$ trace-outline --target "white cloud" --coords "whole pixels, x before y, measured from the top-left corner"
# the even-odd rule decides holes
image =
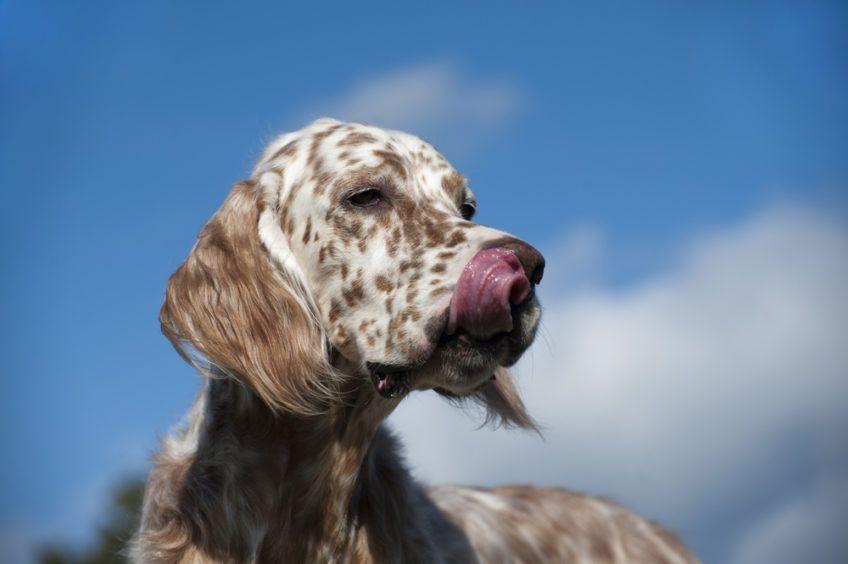
[[[492,128],[501,125],[517,111],[519,103],[518,88],[509,81],[494,79],[481,79],[464,75],[455,65],[443,62],[418,65],[367,78],[357,83],[337,98],[317,105],[310,116],[328,115],[339,119],[364,122],[388,128],[405,130],[431,138],[438,143],[463,147],[475,142]]]
[[[802,562],[824,563],[829,562],[848,562],[848,479],[844,476],[834,481],[825,481],[810,491],[784,502],[751,528],[742,539],[735,551],[733,562],[740,564],[794,564]]]
[[[743,527],[761,516],[761,506],[802,486],[798,478],[823,468],[848,477],[843,447],[848,420],[848,347],[843,346],[848,329],[848,232],[844,223],[817,213],[773,208],[738,226],[698,239],[681,251],[680,263],[634,287],[612,290],[593,285],[577,288],[550,278],[542,285],[547,306],[543,334],[517,370],[530,409],[547,428],[545,443],[530,435],[474,430],[474,421],[423,393],[403,404],[393,420],[406,439],[412,464],[426,481],[555,483],[613,496],[678,529],[691,541],[704,545],[710,541],[708,528]],[[582,230],[575,239],[547,255],[550,264],[575,255],[591,265],[582,250],[601,248]],[[725,532],[716,551],[727,558],[732,540]],[[575,295],[561,295],[563,286]]]

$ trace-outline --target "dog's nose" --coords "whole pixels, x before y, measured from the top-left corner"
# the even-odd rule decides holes
[[[509,239],[497,241],[485,246],[489,248],[496,247],[507,249],[516,255],[520,262],[527,278],[533,284],[539,284],[543,277],[545,265],[545,260],[542,254],[532,246],[518,239],[510,238]]]

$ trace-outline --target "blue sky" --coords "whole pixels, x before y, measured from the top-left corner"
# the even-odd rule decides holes
[[[710,4],[577,2],[530,10],[522,4],[342,3],[306,10],[307,3],[213,3],[29,2],[0,0],[0,186],[5,206],[2,232],[3,302],[2,448],[9,459],[0,472],[0,556],[9,560],[43,536],[84,540],[109,485],[125,473],[143,470],[147,453],[190,404],[198,380],[159,334],[156,316],[167,277],[183,259],[197,231],[236,180],[244,178],[268,138],[324,114],[410,130],[431,140],[471,181],[480,202],[479,220],[519,235],[546,250],[554,274],[545,289],[551,305],[547,339],[562,350],[605,319],[638,335],[683,334],[714,313],[719,333],[746,326],[737,355],[697,325],[698,338],[678,345],[707,342],[703,365],[731,375],[726,393],[753,392],[766,403],[742,408],[761,415],[762,433],[717,456],[737,457],[774,438],[773,448],[739,469],[739,492],[709,483],[674,482],[687,468],[673,472],[677,440],[657,434],[650,451],[669,466],[654,473],[645,459],[645,476],[668,479],[669,491],[656,490],[566,457],[537,479],[614,495],[676,526],[707,560],[720,561],[766,554],[770,540],[797,515],[785,507],[831,515],[819,499],[845,496],[848,473],[844,436],[831,436],[845,404],[827,401],[843,389],[844,352],[832,339],[845,334],[842,313],[848,174],[848,9],[840,2],[714,2]],[[634,374],[623,369],[606,372],[591,363],[556,377],[562,395],[604,395]],[[427,446],[416,460],[417,434],[408,409],[396,418],[424,478],[465,479],[446,453]],[[547,447],[576,448],[592,437],[592,414],[562,421],[540,400],[566,438]],[[643,381],[655,383],[658,398],[686,378],[690,365],[648,364]],[[815,352],[817,365],[786,372],[778,382],[758,379],[777,347],[786,353],[784,368]],[[705,424],[722,418],[726,395],[687,396]],[[808,406],[782,402],[801,376],[821,385]],[[685,508],[657,502],[657,497],[721,500],[722,507]],[[599,357],[628,356],[605,346],[606,329],[588,346]],[[677,358],[659,337],[645,346],[657,359]],[[799,307],[774,320],[760,315],[796,298]],[[481,482],[522,479],[517,470],[481,476]],[[699,432],[682,413],[661,423]],[[496,451],[518,440],[501,433],[486,442]],[[653,421],[647,404],[631,406],[635,421]],[[529,398],[539,396],[537,368],[527,384]],[[582,369],[588,382],[611,382],[604,390],[580,386]],[[712,362],[722,357],[748,359],[746,366]],[[687,325],[677,316],[704,303]],[[538,362],[554,374],[566,360]],[[443,408],[410,404],[424,416]],[[647,451],[635,449],[630,459],[637,467]],[[767,332],[785,321],[787,333]],[[607,445],[624,435],[609,430]],[[763,294],[781,299],[756,305]],[[761,491],[745,482],[773,484]]]

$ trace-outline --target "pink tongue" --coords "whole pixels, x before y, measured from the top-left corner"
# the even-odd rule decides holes
[[[512,331],[513,323],[510,308],[511,304],[521,303],[527,296],[530,290],[530,284],[524,273],[523,267],[515,254],[502,248],[493,248],[478,252],[465,267],[456,286],[450,305],[449,319],[446,330],[448,334],[452,334],[458,329],[464,329],[472,336],[485,339],[498,333]]]

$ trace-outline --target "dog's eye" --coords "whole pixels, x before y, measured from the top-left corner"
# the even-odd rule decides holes
[[[463,219],[469,220],[475,215],[476,211],[476,206],[472,201],[467,201],[460,206],[460,213]]]
[[[383,198],[382,193],[377,188],[369,188],[356,193],[348,197],[348,202],[354,206],[365,208],[374,206],[380,203]]]

